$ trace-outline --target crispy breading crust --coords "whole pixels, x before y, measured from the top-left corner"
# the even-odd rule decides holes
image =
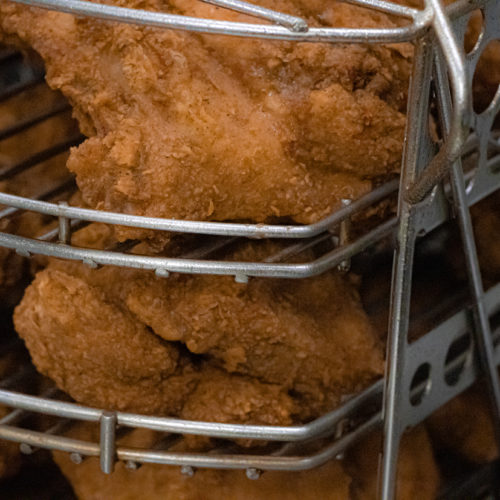
[[[16,34],[40,53],[47,66],[47,81],[68,96],[83,131],[90,138],[72,152],[67,166],[75,172],[85,200],[91,207],[144,215],[191,219],[265,221],[273,217],[286,217],[302,223],[314,222],[337,208],[342,198],[356,198],[371,189],[371,181],[399,171],[405,123],[404,111],[412,51],[410,45],[383,46],[293,43],[208,36],[104,22],[2,2],[0,9],[0,25],[7,34]],[[261,0],[261,4],[302,14],[314,25],[357,26],[396,26],[396,22],[385,15],[341,3],[328,4],[291,1],[272,2]],[[245,16],[187,0],[166,2],[159,0],[115,0],[119,5],[246,21]],[[121,237],[143,237],[151,233],[121,228]]]

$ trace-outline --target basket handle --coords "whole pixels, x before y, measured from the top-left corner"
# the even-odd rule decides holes
[[[460,49],[443,6],[439,0],[426,0],[427,8],[432,11],[432,24],[447,63],[451,84],[451,90],[454,104],[449,133],[442,147],[423,172],[408,188],[405,197],[408,203],[415,204],[423,200],[438,183],[446,176],[450,167],[460,156],[469,131],[468,119],[469,115],[470,92],[466,77],[465,58],[462,50]]]

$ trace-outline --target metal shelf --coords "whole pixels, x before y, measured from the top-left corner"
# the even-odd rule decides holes
[[[400,438],[406,427],[414,425],[471,385],[482,373],[487,372],[498,419],[500,406],[496,370],[500,360],[500,351],[493,338],[500,336],[500,331],[491,332],[490,318],[500,311],[500,284],[483,293],[468,208],[500,188],[500,154],[486,155],[492,142],[498,153],[498,140],[490,133],[500,106],[500,93],[485,112],[479,115],[471,112],[470,82],[481,52],[488,40],[500,35],[494,24],[498,1],[458,1],[446,9],[436,0],[429,0],[421,11],[379,0],[351,0],[354,4],[408,18],[406,27],[382,29],[310,28],[302,19],[257,7],[238,0],[208,0],[214,4],[249,14],[272,24],[236,23],[137,10],[77,0],[13,0],[20,3],[96,18],[166,28],[208,33],[306,42],[381,43],[412,41],[416,48],[413,77],[410,92],[406,144],[401,180],[393,180],[315,224],[309,226],[242,224],[149,218],[66,206],[49,202],[50,194],[42,193],[36,200],[0,193],[0,202],[6,206],[0,216],[10,217],[22,210],[41,213],[58,219],[58,227],[36,239],[0,232],[0,245],[26,256],[39,254],[81,261],[92,267],[108,265],[155,270],[159,276],[167,277],[170,272],[232,275],[240,282],[254,276],[300,278],[316,275],[341,264],[371,246],[391,236],[397,240],[392,295],[388,367],[385,378],[354,397],[334,411],[308,424],[286,427],[220,424],[111,412],[48,398],[27,395],[7,388],[0,389],[0,402],[21,412],[49,414],[64,419],[89,421],[101,425],[101,441],[90,443],[71,439],[52,431],[36,431],[8,424],[16,419],[11,414],[0,421],[0,437],[31,447],[63,450],[77,457],[100,456],[102,471],[111,472],[116,458],[131,465],[149,462],[180,465],[188,468],[205,467],[246,469],[248,477],[257,477],[259,470],[300,470],[313,468],[338,455],[371,430],[384,424],[385,441],[381,496],[387,499],[394,498],[395,475]],[[415,241],[445,223],[453,216],[461,226],[473,303],[413,343],[406,342]],[[121,248],[94,250],[72,246],[68,229],[93,221],[176,233],[216,236],[216,241],[194,255],[179,258],[131,254]],[[182,453],[162,449],[136,450],[116,445],[116,428],[145,428],[164,433],[202,435],[227,439],[246,438],[277,442],[281,446],[268,454]],[[206,259],[213,250],[237,237],[289,239],[289,249],[262,262],[232,262]],[[398,216],[384,221],[352,240],[344,235],[350,219],[394,195],[399,194]],[[486,19],[485,35],[473,53],[465,58],[462,48],[469,13],[481,7]],[[288,257],[328,239],[332,247],[314,261],[298,264],[285,262]],[[443,136],[438,150],[427,129],[432,100],[438,112]],[[57,109],[33,117],[0,133],[0,138],[16,133],[58,113]],[[463,174],[460,157],[466,151],[478,153],[477,167]],[[460,338],[470,338],[466,348],[450,361],[447,353]],[[0,173],[5,177],[30,168],[36,157]],[[414,384],[414,376],[423,365],[427,365],[431,376]],[[2,89],[0,100],[9,98],[24,87],[22,82],[17,87]],[[322,444],[307,455],[311,440]],[[25,85],[36,85],[40,81],[34,76]],[[56,152],[68,145],[53,145]],[[476,132],[466,141],[470,127]],[[75,136],[72,145],[82,139]]]

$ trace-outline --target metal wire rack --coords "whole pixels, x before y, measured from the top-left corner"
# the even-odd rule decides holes
[[[287,427],[225,424],[154,417],[90,408],[57,399],[57,395],[31,396],[15,390],[15,377],[1,386],[0,403],[15,409],[0,421],[0,438],[17,441],[28,451],[38,447],[67,451],[77,463],[87,456],[99,456],[103,472],[111,472],[116,459],[131,465],[151,462],[183,466],[183,473],[190,475],[198,467],[245,469],[250,479],[256,479],[263,470],[301,470],[315,467],[338,455],[377,426],[384,426],[384,447],[380,496],[385,499],[394,498],[399,441],[405,429],[424,420],[431,413],[471,385],[480,375],[486,372],[495,409],[496,427],[500,429],[500,388],[497,372],[500,330],[495,321],[500,310],[500,284],[484,293],[468,208],[500,187],[500,159],[498,141],[491,129],[500,106],[500,91],[482,114],[472,112],[470,89],[475,67],[486,44],[500,35],[497,25],[500,5],[497,1],[458,1],[445,9],[438,0],[428,0],[423,11],[381,0],[350,0],[354,4],[409,19],[406,27],[379,29],[310,28],[304,20],[237,0],[206,0],[215,5],[245,13],[264,20],[267,24],[233,23],[137,10],[77,0],[14,0],[19,3],[91,17],[165,28],[238,36],[308,42],[387,43],[410,41],[415,45],[414,68],[408,107],[408,121],[401,179],[383,185],[317,223],[304,226],[239,224],[159,219],[78,208],[50,201],[54,191],[29,199],[0,192],[0,203],[6,206],[0,217],[10,217],[21,211],[33,211],[57,218],[58,226],[36,239],[0,232],[0,244],[24,256],[39,254],[81,261],[90,266],[111,265],[155,270],[159,276],[167,277],[169,272],[227,274],[242,282],[253,276],[299,278],[315,275],[337,266],[344,267],[350,258],[390,236],[396,241],[391,302],[388,361],[385,378],[351,399],[336,410],[308,424]],[[410,344],[407,339],[414,251],[417,240],[455,216],[461,228],[473,303]],[[129,253],[121,247],[101,251],[79,248],[71,244],[71,229],[81,225],[82,221],[219,237],[197,253],[181,257],[154,257]],[[160,449],[137,450],[120,446],[116,438],[116,428],[147,428],[164,433],[202,435],[220,438],[246,438],[275,442],[279,445],[270,453],[183,453]],[[237,237],[292,239],[285,254],[270,255],[264,262],[230,262],[207,259],[213,250]],[[14,425],[29,412],[53,415],[65,423],[68,419],[99,423],[101,431],[99,442],[82,442],[61,435],[62,423],[42,432]],[[399,195],[398,214],[351,240],[347,232],[350,218],[395,194]],[[8,178],[77,143],[82,137],[74,137],[1,172],[0,179]],[[482,33],[472,52],[465,56],[462,47],[467,23],[472,11],[480,7],[485,21]],[[327,239],[332,246],[315,261],[297,264],[285,262],[288,257]],[[9,137],[66,109],[64,104],[0,132],[0,140]],[[444,137],[438,152],[427,125],[432,103],[437,110]],[[42,81],[39,74],[30,74],[20,82],[3,88],[0,101]],[[476,151],[478,160],[474,168],[464,173],[460,156]],[[0,65],[15,55],[9,51],[0,54]],[[311,440],[319,443],[309,452]]]

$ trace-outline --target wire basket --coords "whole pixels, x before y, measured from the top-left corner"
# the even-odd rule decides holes
[[[76,0],[14,0],[15,2],[95,18],[172,29],[224,35],[307,42],[356,43],[383,44],[410,41],[415,45],[414,67],[409,96],[406,139],[401,178],[387,183],[316,223],[308,225],[247,224],[163,219],[78,208],[50,201],[53,192],[29,199],[0,192],[0,202],[6,207],[0,214],[3,219],[22,211],[32,211],[57,218],[57,227],[36,239],[0,232],[0,245],[27,257],[37,254],[81,261],[91,267],[109,265],[154,270],[158,276],[167,277],[171,272],[231,275],[240,283],[253,276],[266,277],[302,278],[316,275],[336,266],[346,270],[350,258],[390,237],[396,241],[392,284],[388,358],[385,378],[349,400],[339,408],[307,424],[292,426],[237,425],[194,421],[106,411],[59,400],[56,395],[33,396],[14,390],[19,378],[13,375],[0,389],[0,403],[16,409],[0,421],[0,438],[18,442],[28,451],[38,447],[67,451],[77,463],[87,456],[99,456],[103,472],[111,473],[116,460],[125,461],[131,468],[141,463],[179,464],[188,476],[198,467],[245,469],[249,478],[256,479],[263,470],[302,470],[316,467],[337,456],[376,427],[384,426],[384,446],[380,496],[385,499],[394,498],[399,441],[406,428],[422,421],[434,411],[473,384],[482,372],[487,374],[498,428],[500,421],[500,387],[497,374],[500,352],[493,340],[500,335],[500,328],[491,320],[500,310],[500,283],[484,293],[468,208],[500,188],[500,146],[491,128],[500,107],[500,91],[486,110],[479,115],[472,110],[471,81],[479,58],[488,42],[500,36],[498,24],[500,2],[459,1],[444,9],[438,0],[428,0],[423,11],[381,0],[351,0],[353,4],[408,19],[406,27],[378,29],[312,28],[302,19],[237,0],[206,0],[215,5],[250,15],[265,21],[266,25],[210,20],[138,10]],[[411,344],[407,340],[414,249],[417,239],[443,225],[454,214],[461,230],[473,303]],[[82,249],[71,244],[71,231],[81,225],[83,221],[214,237],[197,251],[180,257],[154,257],[129,253],[132,243],[104,250]],[[140,450],[117,445],[117,428],[144,428],[171,434],[190,434],[232,439],[245,438],[278,443],[272,450],[261,454],[171,452],[168,448]],[[214,251],[240,237],[289,239],[287,249],[260,262],[231,262],[209,258]],[[61,424],[44,431],[29,430],[15,425],[28,412],[57,416],[63,423],[69,419],[99,423],[101,430],[99,442],[83,442],[60,435]],[[399,195],[398,215],[352,238],[349,232],[349,220],[395,194]],[[9,178],[83,140],[77,135],[1,172],[0,179]],[[486,23],[474,49],[466,57],[462,48],[468,21],[473,10],[481,9]],[[68,108],[63,104],[0,132],[1,141]],[[299,264],[286,262],[291,256],[328,240],[327,251],[314,261]],[[27,72],[20,83],[3,88],[0,99],[6,99],[41,80],[43,75]],[[438,152],[427,125],[432,105],[438,111],[443,138]],[[477,152],[477,166],[463,173],[461,155]],[[12,52],[0,53],[0,64],[10,59]],[[447,373],[458,373],[453,384],[447,382]],[[313,440],[322,444],[309,453]],[[452,347],[458,344],[465,346],[458,352]]]

